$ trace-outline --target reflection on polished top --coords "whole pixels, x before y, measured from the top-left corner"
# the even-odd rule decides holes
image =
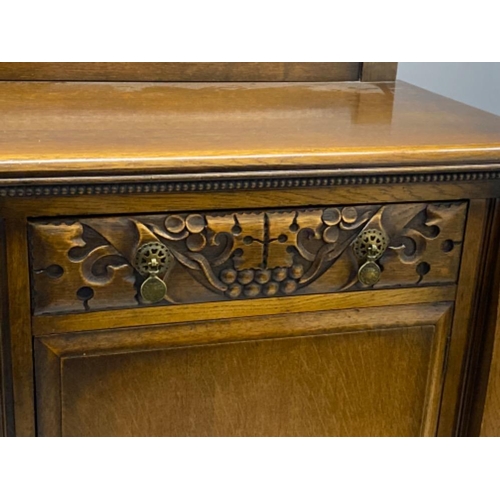
[[[160,83],[53,83],[1,82],[0,87],[0,175],[4,177],[28,175],[76,175],[107,172],[154,173],[264,169],[294,166],[303,168],[323,166],[418,165],[446,164],[455,162],[486,163],[500,160],[500,118],[402,82],[378,84],[353,82],[341,83]]]

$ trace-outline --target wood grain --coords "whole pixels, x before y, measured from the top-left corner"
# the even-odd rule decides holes
[[[229,305],[223,301],[205,304],[173,305],[139,309],[126,309],[114,314],[107,311],[88,312],[79,314],[34,316],[32,322],[34,336],[40,336],[67,332],[93,330],[105,328],[111,329],[145,325],[150,326],[154,325],[185,322],[188,318],[194,321],[210,320],[278,314],[324,310],[333,307],[339,310],[366,306],[375,307],[397,304],[408,304],[429,303],[455,300],[456,286],[449,285],[441,287],[424,287],[419,289],[373,290],[358,292],[347,292],[340,294],[317,294],[292,297],[268,298],[237,301]]]
[[[465,378],[467,363],[467,357],[474,329],[473,324],[476,301],[480,294],[478,288],[480,281],[481,268],[484,249],[483,243],[487,226],[488,204],[486,200],[471,200],[469,207],[461,267],[459,279],[450,345],[450,351],[443,395],[443,408],[440,416],[439,429],[440,435],[449,436],[458,430],[458,419],[466,385]]]
[[[0,63],[0,80],[11,80],[79,81],[113,81],[136,82],[254,82],[334,81],[352,81],[359,80],[361,63],[357,62],[340,63],[336,62],[312,63],[260,63],[256,62],[236,63],[221,62],[217,63],[171,63],[165,62],[131,63],[120,62],[54,63]],[[384,63],[370,63],[371,65]]]
[[[316,168],[320,166],[371,166],[375,175],[377,166],[425,165],[499,162],[500,158],[500,118],[401,82],[381,84],[363,83],[259,84],[196,84],[22,83],[2,82],[0,86],[0,112],[3,132],[0,138],[0,176],[5,178],[95,175],[179,173],[183,175],[216,172],[223,174],[274,169],[289,177],[293,172],[282,167]]]
[[[6,232],[8,236],[6,244],[6,269],[9,311],[8,324],[11,350],[9,357],[12,365],[13,393],[13,408],[15,419],[15,432],[17,436],[35,436],[34,398],[32,352],[31,322],[28,259],[27,225],[25,220],[19,219],[7,219],[6,224]]]
[[[233,436],[434,435],[441,387],[440,383],[445,351],[443,346],[450,325],[446,319],[450,304],[415,306],[314,313],[193,324],[111,333],[53,337],[36,341],[37,353],[47,352],[47,357],[37,356],[38,401],[55,397],[59,383],[62,417],[57,406],[45,403],[38,406],[43,435],[87,436],[158,435]]]
[[[448,350],[452,332],[451,327],[453,312],[453,308],[450,303],[450,307],[446,309],[441,317],[436,321],[435,328],[437,334],[433,343],[431,357],[434,361],[428,377],[426,392],[427,396],[424,409],[423,425],[421,431],[421,436],[438,436],[439,417],[442,405],[442,396],[449,354]]]

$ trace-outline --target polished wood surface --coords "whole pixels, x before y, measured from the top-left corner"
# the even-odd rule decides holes
[[[500,118],[401,82],[385,84],[361,83],[264,84],[260,83],[194,84],[86,83],[22,83],[2,82],[0,86],[0,111],[2,130],[0,137],[0,177],[125,174],[172,173],[218,172],[222,175],[291,167],[309,169],[321,166],[363,166],[376,173],[375,165],[399,167],[404,164],[469,163],[498,161],[500,157]],[[274,175],[290,176],[289,170]]]
[[[316,63],[223,63],[167,63],[163,62],[141,63],[92,62],[82,63],[0,63],[0,80],[22,80],[31,81],[35,80],[56,81],[127,81],[175,82],[196,81],[202,82],[251,81],[359,81],[362,63],[357,62],[335,63],[330,62]],[[385,81],[387,64],[393,68],[397,63],[364,63],[369,65],[371,72],[376,71],[381,79]]]
[[[34,311],[35,315],[151,306],[159,304],[175,304],[305,294],[452,284],[457,281],[467,206],[465,202],[333,206],[296,210],[291,209],[248,212],[202,212],[143,215],[128,217],[41,220],[30,224],[31,260]],[[169,255],[169,262],[157,277],[166,284],[165,293],[152,304],[142,297],[141,289],[151,276],[137,265],[138,253],[147,245],[163,245],[163,252]],[[377,262],[383,270],[377,282],[368,285],[359,280],[359,275],[368,258],[355,252],[363,235],[371,232],[381,235],[386,244]]]
[[[446,340],[449,329],[449,304],[429,305],[314,313],[193,324],[111,333],[84,334],[37,340],[37,403],[39,407],[39,428],[41,435],[90,436],[253,436],[435,435],[437,425]],[[251,331],[254,340],[246,340]]]

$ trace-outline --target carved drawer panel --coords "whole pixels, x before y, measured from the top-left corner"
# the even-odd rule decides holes
[[[410,287],[455,283],[459,268],[467,206],[466,202],[348,206],[328,206],[312,208],[259,211],[234,211],[178,213],[69,219],[34,220],[30,222],[30,243],[34,313],[39,314],[125,308],[303,294],[337,292],[379,288]],[[375,262],[381,272],[377,283],[369,287],[360,281],[359,270],[367,260],[359,252],[359,236],[370,230],[375,234],[382,234],[387,246]],[[145,274],[138,254],[145,248],[159,248],[167,254],[158,254],[163,260],[151,275]],[[148,291],[159,293],[161,297],[153,304],[147,301]]]

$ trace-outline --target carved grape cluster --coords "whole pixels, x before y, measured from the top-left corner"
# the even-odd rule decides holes
[[[226,293],[227,296],[234,299],[242,296],[249,298],[255,297],[261,295],[269,297],[279,294],[291,294],[297,289],[299,280],[304,273],[304,267],[300,264],[296,264],[288,268],[280,267],[272,269],[263,269],[255,270],[251,269],[237,270],[233,268],[229,268],[223,269],[220,273],[220,280],[228,286]]]
[[[334,243],[338,240],[340,233],[339,223],[347,224],[351,224],[355,222],[358,216],[357,211],[355,207],[344,207],[342,211],[335,207],[331,207],[323,210],[322,220],[326,226],[323,232],[323,240],[327,243]]]
[[[175,214],[167,217],[165,221],[165,228],[167,231],[168,239],[175,240],[186,240],[186,247],[192,252],[198,252],[204,249],[207,243],[206,238],[203,232],[206,227],[206,222],[204,217],[199,214],[191,214],[184,216]]]

